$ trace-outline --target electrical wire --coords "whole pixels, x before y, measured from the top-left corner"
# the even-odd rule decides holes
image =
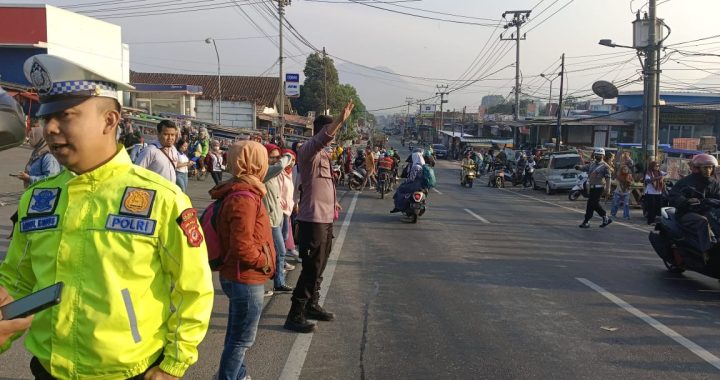
[[[468,25],[476,26],[491,27],[495,25],[493,24],[480,23],[472,22],[455,20],[445,19],[434,17],[415,14],[396,10],[384,8],[379,6],[356,0],[348,0],[352,3],[369,7],[393,13],[419,18],[437,21]]]

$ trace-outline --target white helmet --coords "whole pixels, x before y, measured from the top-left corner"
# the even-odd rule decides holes
[[[0,150],[8,149],[19,145],[23,143],[25,139],[25,116],[22,109],[16,101],[6,92],[0,86]]]
[[[604,148],[595,148],[593,152],[593,155],[605,155],[605,151]]]

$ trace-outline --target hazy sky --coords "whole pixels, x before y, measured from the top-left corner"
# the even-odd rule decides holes
[[[372,92],[365,90],[361,95],[371,109],[403,105],[405,97],[426,98],[433,95],[437,84],[448,84],[451,89],[467,83],[456,80],[486,78],[449,95],[449,107],[476,109],[482,96],[488,94],[508,95],[514,85],[514,41],[498,41],[502,26],[496,28],[504,11],[533,9],[528,23],[522,27],[528,38],[521,43],[521,66],[524,94],[548,98],[549,83],[537,75],[557,73],[561,54],[565,52],[570,94],[588,96],[591,84],[599,78],[624,84],[640,77],[638,60],[633,50],[600,46],[599,39],[608,38],[619,44],[632,45],[632,23],[636,9],[648,10],[643,0],[424,0],[381,4],[391,0],[364,0],[367,4],[397,11],[482,25],[460,24],[408,16],[358,4],[356,0],[330,0],[326,2],[295,0],[286,10],[287,20],[316,48],[326,47],[329,54],[356,63],[405,75],[440,80],[418,79],[390,75],[345,65],[339,76],[355,73],[352,78],[364,78],[363,88],[372,87]],[[49,4],[75,11],[100,11],[86,14],[123,26],[123,41],[131,45],[131,68],[138,71],[177,72],[216,74],[216,58],[212,46],[204,43],[206,37],[217,38],[223,74],[252,75],[277,75],[277,21],[261,11],[260,0],[142,0],[108,1],[50,0]],[[684,52],[671,54],[663,67],[663,87],[669,90],[689,89],[693,85],[716,91],[720,90],[720,80],[701,81],[720,67],[720,56],[688,56],[687,53],[720,54],[719,37],[672,47]],[[673,29],[666,46],[720,34],[720,26],[703,15],[720,15],[720,0],[659,0],[658,15]],[[286,72],[301,72],[310,49],[286,31]],[[140,16],[181,7],[211,7],[223,8],[172,14]],[[463,76],[479,54],[481,63]],[[410,7],[455,15],[442,15],[403,7]],[[556,99],[560,80],[555,79],[553,95]],[[637,89],[637,85],[629,84],[622,89]],[[109,18],[122,13],[132,17]],[[37,3],[33,1],[10,1],[14,3]],[[389,100],[379,94],[393,94]]]

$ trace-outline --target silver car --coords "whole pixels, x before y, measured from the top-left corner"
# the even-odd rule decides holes
[[[551,154],[542,158],[538,163],[534,175],[534,187],[536,190],[544,187],[547,194],[552,194],[558,190],[569,190],[575,185],[579,171],[575,169],[575,166],[584,164],[581,158],[577,153],[560,153],[558,154]]]

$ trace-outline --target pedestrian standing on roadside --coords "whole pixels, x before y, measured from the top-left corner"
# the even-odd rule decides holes
[[[154,172],[160,175],[172,183],[176,183],[177,150],[174,145],[178,134],[177,126],[171,120],[163,120],[157,124],[157,132],[158,140],[151,143],[144,149],[139,154],[134,162],[137,165]]]
[[[61,169],[60,165],[54,156],[52,155],[43,135],[43,129],[37,120],[32,123],[31,127],[27,132],[29,143],[33,148],[30,158],[26,165],[25,170],[17,174],[17,178],[23,181],[25,188],[33,184],[46,178],[51,177],[60,173]]]
[[[600,204],[600,198],[605,194],[609,194],[611,185],[610,181],[611,175],[611,171],[607,163],[603,160],[605,153],[604,148],[596,148],[593,152],[594,161],[586,165],[575,165],[576,170],[586,171],[588,173],[589,193],[584,220],[579,226],[581,228],[590,228],[589,222],[595,212],[602,217],[603,222],[599,227],[607,227],[612,221]]]
[[[218,217],[217,230],[220,245],[225,255],[220,271],[220,283],[223,291],[229,299],[229,305],[224,349],[221,356],[217,380],[249,379],[245,362],[245,353],[254,343],[263,306],[264,283],[275,275],[275,255],[269,218],[265,207],[261,199],[267,191],[263,181],[268,170],[268,157],[266,149],[260,144],[252,141],[240,141],[233,144],[228,150],[228,168],[232,178],[210,190],[210,194],[213,199],[223,199]]]
[[[290,257],[297,258],[297,254],[289,252],[296,249],[292,235],[292,226],[290,218],[295,208],[294,191],[293,172],[296,160],[296,153],[290,149],[283,149],[281,153],[289,155],[293,158],[289,164],[283,171],[280,177],[280,203],[283,214],[282,234],[286,250],[285,257]],[[290,271],[294,270],[295,266],[285,262],[283,266],[285,270]]]
[[[220,143],[216,140],[212,140],[210,151],[206,157],[206,167],[210,174],[216,186],[222,181],[222,175],[225,168],[224,160],[223,155],[220,149]]]
[[[615,218],[621,201],[623,205],[623,218],[629,221],[630,217],[629,206],[631,194],[632,176],[630,168],[624,165],[622,165],[615,179],[616,185],[613,195],[611,214],[612,218]]]
[[[651,161],[645,174],[644,179],[644,183],[646,187],[644,197],[646,210],[645,210],[648,225],[655,223],[656,217],[660,214],[660,210],[662,206],[663,196],[665,189],[664,178],[667,174],[659,169],[659,165],[657,161]]]
[[[275,250],[276,273],[273,279],[273,291],[276,293],[288,293],[294,289],[286,284],[284,269],[286,248],[285,250],[285,241],[282,230],[284,218],[281,203],[281,189],[282,174],[289,166],[293,158],[288,154],[282,155],[281,150],[276,144],[265,144],[270,165],[263,181],[266,188],[266,193],[262,199],[270,219],[270,226],[272,230],[272,238]]]
[[[25,76],[38,91],[41,102],[36,115],[43,119],[45,136],[51,152],[65,169],[58,175],[33,185],[22,194],[18,207],[18,218],[6,257],[0,266],[0,283],[15,300],[59,282],[64,282],[62,301],[50,309],[36,313],[23,343],[31,355],[30,368],[36,379],[107,379],[160,380],[181,378],[198,357],[198,346],[208,330],[214,293],[204,240],[195,209],[186,195],[173,183],[153,172],[132,164],[125,149],[116,139],[121,107],[117,99],[119,90],[133,90],[131,86],[111,80],[64,58],[40,53],[30,58],[24,64]]]
[[[184,139],[180,139],[177,144],[176,148],[178,151],[178,160],[176,168],[176,182],[183,192],[187,193],[188,179],[188,168],[193,166],[195,163],[188,158],[187,154],[189,145],[188,141]]]
[[[308,322],[306,318],[329,322],[335,318],[334,314],[325,310],[319,303],[322,276],[332,247],[333,223],[336,214],[341,208],[337,200],[329,155],[324,148],[330,145],[339,129],[351,115],[354,105],[351,99],[346,105],[341,116],[333,120],[330,116],[320,115],[313,121],[314,136],[298,149],[298,163],[301,171],[302,191],[297,219],[299,223],[299,237],[300,255],[303,265],[292,298],[292,305],[284,325],[285,329],[303,333],[315,331],[315,324]]]

